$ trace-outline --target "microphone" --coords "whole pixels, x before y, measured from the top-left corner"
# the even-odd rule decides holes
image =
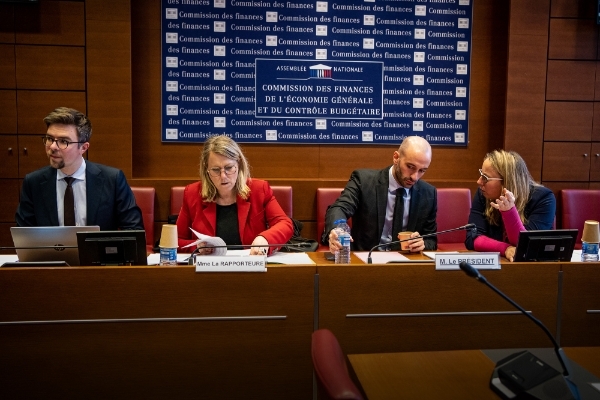
[[[300,242],[293,244],[278,244],[256,245],[215,245],[217,246],[210,245],[202,247],[197,247],[190,255],[188,259],[188,265],[193,265],[194,263],[193,258],[200,249],[205,248],[225,248],[242,249],[256,247],[283,247],[294,248],[298,251],[304,251],[300,249],[304,247],[309,248],[311,247],[311,243],[305,242]]]
[[[418,236],[406,239],[394,241],[387,243],[382,243],[375,246],[369,251],[367,260],[368,264],[372,264],[372,259],[371,255],[374,250],[380,247],[383,247],[408,241],[416,239],[429,237],[433,236],[437,236],[437,235],[456,231],[463,230],[475,229],[476,225],[471,223],[463,226],[446,230]]]
[[[571,380],[567,359],[562,349],[545,325],[505,294],[493,285],[475,268],[463,260],[458,266],[469,276],[486,285],[526,316],[542,329],[552,342],[563,372],[561,378],[560,373],[528,351],[519,352],[498,361],[490,382],[492,389],[503,398],[512,399],[522,396],[533,399],[580,399],[577,387]],[[557,394],[562,388],[565,394],[562,398]]]

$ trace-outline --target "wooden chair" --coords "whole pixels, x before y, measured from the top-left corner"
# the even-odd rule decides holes
[[[146,235],[146,249],[150,254],[152,251],[154,240],[154,230],[155,208],[155,187],[131,187],[133,193],[135,197],[137,205],[139,206],[142,212],[142,216]]]
[[[581,238],[585,220],[593,220],[600,221],[600,190],[592,189],[565,189],[560,192],[561,200],[561,212],[562,222],[561,227],[564,229],[577,229],[579,230],[575,245],[575,249],[581,249]]]
[[[320,329],[312,333],[311,351],[314,370],[318,380],[319,386],[325,393],[329,399],[345,399],[364,400],[363,395],[351,378],[349,373],[345,355],[344,355],[337,339],[331,331],[327,329]]]
[[[471,191],[467,188],[441,188],[437,190],[437,215],[436,219],[437,225],[437,230],[441,231],[459,227],[467,224],[471,206]],[[443,251],[448,251],[467,250],[464,244],[466,237],[466,231],[463,230],[454,232],[438,235],[438,250]]]

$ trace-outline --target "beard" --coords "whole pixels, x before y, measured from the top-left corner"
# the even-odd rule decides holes
[[[50,156],[54,153],[52,153],[48,155],[51,167],[57,169],[61,169],[65,167],[64,159],[61,158],[60,161],[57,161]]]

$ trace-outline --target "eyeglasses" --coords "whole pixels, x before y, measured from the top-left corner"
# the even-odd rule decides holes
[[[216,167],[208,169],[209,174],[213,177],[220,177],[221,175],[221,171],[224,171],[227,176],[234,175],[237,171],[237,165],[228,165],[230,166],[226,166],[223,168]]]
[[[54,138],[49,136],[43,136],[42,139],[43,144],[47,147],[51,147],[55,141],[59,149],[63,150],[67,149],[69,145],[74,143],[79,144],[84,143],[86,142],[73,142],[66,139],[61,138],[57,139]]]
[[[501,181],[504,179],[502,178],[492,178],[487,176],[483,173],[481,169],[479,169],[479,172],[482,179],[484,185],[488,183],[489,181],[493,181],[498,180],[496,181]]]

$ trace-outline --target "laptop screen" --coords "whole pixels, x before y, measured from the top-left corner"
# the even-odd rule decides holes
[[[48,226],[46,227],[11,227],[11,233],[19,261],[26,262],[65,261],[71,266],[75,266],[79,265],[79,257],[77,245],[77,232],[88,231],[100,231],[99,226]]]

